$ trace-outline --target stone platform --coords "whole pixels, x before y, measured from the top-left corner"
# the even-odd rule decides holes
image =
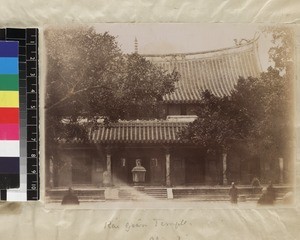
[[[117,200],[134,201],[164,200],[201,201],[229,201],[229,186],[182,186],[166,188],[167,187],[154,187],[150,186],[138,187],[128,186],[120,187],[98,188],[90,186],[79,186],[74,188],[73,186],[74,194],[78,196],[80,202],[96,202]],[[254,188],[248,185],[240,185],[242,186],[237,186],[239,195],[239,201],[257,201],[262,193],[263,186],[258,188]],[[46,190],[46,202],[60,202],[69,189],[65,188],[54,188]],[[292,191],[294,187],[287,185],[273,185],[276,193],[276,199],[279,200],[288,192]]]

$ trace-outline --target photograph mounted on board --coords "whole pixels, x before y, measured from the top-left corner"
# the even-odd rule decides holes
[[[116,202],[139,204],[156,200],[167,207],[185,203],[190,203],[208,206],[221,203],[230,206],[282,205],[293,202],[294,186],[295,137],[294,128],[294,30],[286,26],[207,24],[95,24],[87,26],[48,27],[44,34],[47,64],[47,72],[45,88],[45,132],[46,202],[55,206],[68,204],[94,206]]]

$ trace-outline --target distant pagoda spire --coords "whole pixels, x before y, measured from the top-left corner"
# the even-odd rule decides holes
[[[136,37],[135,36],[134,45],[134,52],[137,53],[138,53],[138,41]]]

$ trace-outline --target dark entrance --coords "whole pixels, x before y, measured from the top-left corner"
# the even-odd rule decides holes
[[[171,181],[174,186],[179,185],[184,185],[185,183],[185,161],[183,157],[182,156],[178,157],[172,156],[171,154]]]
[[[91,158],[83,157],[74,157],[72,160],[72,183],[75,184],[91,184],[92,170],[92,160]]]
[[[185,158],[185,173],[186,183],[189,184],[200,184],[204,183],[204,178],[205,174],[204,169],[205,171],[204,161],[201,159],[194,156],[190,156]]]
[[[130,168],[131,164],[128,158],[118,156],[118,157],[113,158],[112,163],[112,170],[113,180],[113,184],[120,185],[124,185],[128,184],[130,175],[129,177]]]
[[[165,162],[163,158],[161,157],[155,156],[157,157],[153,157],[149,160],[150,162],[150,170],[149,172],[150,176],[150,180],[151,184],[156,185],[163,185],[165,182]]]

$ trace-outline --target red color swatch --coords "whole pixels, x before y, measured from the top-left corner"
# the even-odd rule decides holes
[[[19,123],[19,108],[0,108],[0,124],[11,123]]]

